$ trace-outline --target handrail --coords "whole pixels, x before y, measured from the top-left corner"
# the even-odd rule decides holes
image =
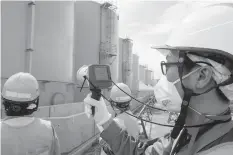
[[[149,100],[143,107],[143,108],[140,112],[138,116],[139,117],[140,117],[142,113],[145,109],[147,106],[148,104],[149,106],[149,102],[150,104],[152,100],[153,102],[153,98]]]
[[[151,99],[145,104],[140,112],[139,111],[138,118],[141,118],[142,112],[143,114],[143,112],[147,106],[147,105],[151,103],[152,100],[153,102],[153,98]],[[141,119],[141,124],[143,129],[143,133],[144,133],[146,139],[148,139],[148,137],[145,127],[143,120]]]

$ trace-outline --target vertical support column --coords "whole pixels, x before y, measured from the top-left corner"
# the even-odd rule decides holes
[[[148,139],[148,137],[145,127],[143,120],[141,118],[142,129],[143,127],[143,132],[145,136],[146,139]]]
[[[27,47],[25,51],[25,72],[31,73],[32,63],[32,52],[34,51],[33,47],[34,49],[34,31],[35,25],[34,27],[35,23],[35,3],[36,2],[32,1],[28,3],[29,10],[28,13],[28,34],[27,43]]]

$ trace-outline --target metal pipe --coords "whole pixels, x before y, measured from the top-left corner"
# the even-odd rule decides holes
[[[139,112],[138,117],[141,118],[143,118],[141,116],[146,107],[146,105],[149,105],[151,103],[152,99],[150,99],[147,103],[147,104],[143,106],[142,110]],[[143,127],[143,132],[145,136],[146,139],[148,139],[148,137],[145,127],[145,125],[142,119],[139,121],[141,121],[142,129]]]
[[[152,124],[150,124],[150,130],[149,137],[151,137],[152,128]],[[153,116],[152,115],[152,117],[153,117]],[[151,119],[152,121],[152,118]]]
[[[100,38],[99,51],[99,64],[101,64],[101,57],[102,55],[101,54],[102,50],[101,52],[102,48],[102,10],[103,8],[101,4],[100,9]]]
[[[143,120],[141,118],[141,122],[144,134],[146,139],[148,139],[148,137],[145,127]]]
[[[32,1],[28,3],[29,10],[28,17],[28,26],[27,31],[28,29],[27,45],[25,52],[25,72],[31,73],[32,63],[32,52],[34,51],[33,47],[34,49],[34,37],[35,21],[35,1]]]

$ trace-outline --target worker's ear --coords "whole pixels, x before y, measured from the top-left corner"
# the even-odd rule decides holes
[[[196,89],[203,89],[207,87],[208,87],[209,84],[212,80],[213,71],[210,66],[205,66],[201,68],[197,74],[196,79]]]

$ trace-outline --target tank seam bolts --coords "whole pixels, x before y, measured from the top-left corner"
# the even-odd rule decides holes
[[[31,48],[29,48],[25,50],[27,51],[25,52],[31,52],[35,51]]]
[[[28,3],[29,6],[34,5],[35,5],[37,4],[33,1],[29,2],[31,3]]]

